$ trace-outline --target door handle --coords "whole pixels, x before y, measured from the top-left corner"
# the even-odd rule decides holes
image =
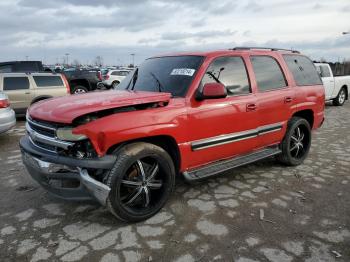
[[[25,94],[30,94],[30,91],[26,91]]]
[[[246,106],[246,110],[247,112],[251,111],[255,111],[257,107],[256,104],[247,104]]]
[[[285,97],[284,100],[285,103],[289,103],[292,102],[292,97]]]

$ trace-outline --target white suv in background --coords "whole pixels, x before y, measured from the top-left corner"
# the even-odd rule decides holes
[[[127,69],[119,69],[117,70],[110,70],[104,77],[104,79],[102,83],[106,86],[116,88],[121,81],[133,70]]]
[[[315,63],[316,68],[321,77],[325,90],[325,100],[332,100],[334,105],[338,106],[342,106],[345,101],[349,99],[350,91],[350,76],[334,76],[330,66],[326,63]]]

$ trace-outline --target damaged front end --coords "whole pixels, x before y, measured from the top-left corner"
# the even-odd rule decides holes
[[[106,184],[106,177],[116,161],[116,156],[102,153],[99,143],[105,139],[103,132],[99,133],[98,139],[93,139],[82,133],[76,133],[79,128],[85,128],[93,122],[99,119],[116,114],[162,107],[168,104],[168,101],[150,101],[141,103],[141,102],[119,107],[96,110],[92,112],[90,110],[81,110],[86,113],[80,115],[73,119],[68,123],[62,123],[52,122],[45,120],[39,120],[39,117],[32,117],[32,111],[34,111],[34,115],[40,113],[42,116],[45,108],[37,107],[31,108],[27,116],[26,129],[27,135],[20,140],[20,145],[25,166],[32,177],[43,187],[52,194],[62,198],[74,200],[82,200],[94,198],[103,205],[105,205],[110,189]],[[97,122],[93,129],[102,129]]]
[[[110,189],[104,182],[104,179],[109,170],[113,167],[116,157],[109,155],[98,157],[90,141],[85,136],[73,134],[72,128],[64,125],[54,124],[43,121],[33,120],[27,114],[27,120],[26,125],[27,135],[20,140],[23,161],[30,175],[43,187],[51,193],[59,197],[72,200],[85,200],[93,198],[97,200],[100,204],[105,205]]]

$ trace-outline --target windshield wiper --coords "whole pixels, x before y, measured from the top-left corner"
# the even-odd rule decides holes
[[[222,85],[222,83],[212,72],[208,71],[205,73],[209,75],[218,83],[221,83]]]
[[[127,89],[129,89],[130,84],[132,83],[131,89],[129,90],[133,90],[135,86],[138,76],[138,68],[136,68],[132,78],[128,85]]]
[[[163,86],[160,81],[154,74],[155,73],[149,72],[151,76],[155,79],[158,85],[158,91],[161,92],[162,92],[163,88],[164,90]]]

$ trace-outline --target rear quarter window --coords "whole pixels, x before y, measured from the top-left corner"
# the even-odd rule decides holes
[[[33,76],[33,78],[38,88],[39,87],[51,87],[60,86],[64,86],[63,82],[60,76]]]
[[[3,84],[3,89],[4,91],[19,90],[29,89],[29,81],[27,77],[4,77]]]
[[[323,83],[312,61],[308,58],[304,56],[298,55],[283,55],[283,57],[289,69],[292,74],[297,86],[315,85],[319,85]]]

